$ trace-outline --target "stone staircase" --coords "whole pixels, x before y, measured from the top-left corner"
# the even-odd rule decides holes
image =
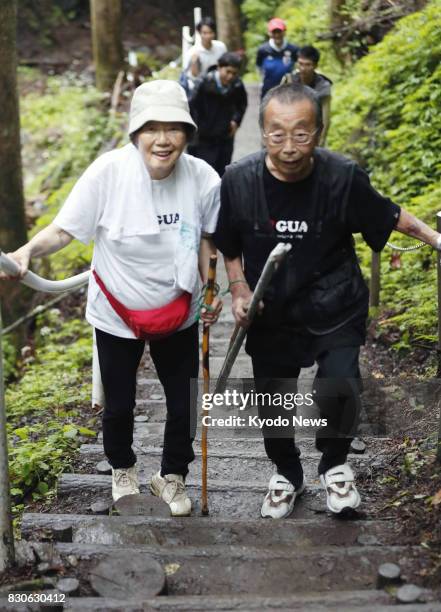
[[[282,610],[382,612],[388,610],[441,611],[441,604],[434,602],[431,593],[421,591],[419,600],[406,605],[398,603],[395,594],[376,588],[378,567],[385,562],[398,564],[405,579],[412,580],[415,559],[426,553],[421,548],[400,545],[389,522],[369,518],[369,499],[361,490],[364,508],[354,520],[340,520],[329,515],[326,509],[324,492],[320,489],[316,472],[318,457],[311,435],[299,437],[308,489],[298,501],[290,518],[278,521],[260,519],[260,506],[273,468],[265,456],[260,432],[223,428],[209,428],[209,517],[201,517],[201,459],[199,435],[195,443],[196,459],[191,466],[187,483],[193,506],[192,517],[172,518],[155,504],[143,515],[115,515],[110,509],[103,515],[91,514],[91,502],[105,499],[110,506],[111,475],[96,472],[96,465],[104,459],[100,441],[81,447],[81,471],[60,476],[58,490],[63,514],[25,514],[22,523],[23,538],[36,541],[43,534],[51,534],[56,552],[64,559],[77,558],[87,565],[86,583],[100,560],[110,555],[124,560],[126,554],[154,559],[165,569],[166,589],[160,596],[138,599],[135,586],[132,597],[124,598],[90,596],[70,597],[63,608],[81,611],[142,610],[206,611],[211,610]],[[147,378],[140,370],[135,440],[142,493],[149,497],[148,482],[160,463],[165,407],[162,389],[156,378]],[[221,319],[212,332],[212,378],[219,371],[233,327],[228,296]],[[368,471],[385,449],[385,440],[366,437],[367,451],[362,455],[351,455],[350,462],[358,473]],[[250,361],[242,350],[232,376],[251,377]],[[222,287],[227,284],[221,261],[218,273]],[[310,379],[313,371],[302,372],[303,379]]]
[[[370,499],[361,486],[362,508],[354,520],[340,520],[327,513],[324,492],[320,489],[316,471],[318,456],[311,433],[298,436],[308,489],[297,502],[292,517],[278,521],[260,519],[260,508],[273,468],[265,456],[260,431],[211,428],[209,432],[209,517],[201,517],[201,463],[199,434],[195,443],[196,459],[191,466],[187,484],[193,507],[192,517],[171,518],[158,503],[145,504],[143,513],[116,515],[109,509],[112,478],[96,465],[104,459],[100,440],[81,447],[81,464],[75,473],[62,474],[58,482],[59,514],[24,514],[21,528],[23,538],[31,542],[52,538],[53,554],[60,555],[66,567],[66,576],[78,574],[78,567],[83,566],[81,596],[67,598],[64,609],[99,612],[116,611],[247,611],[380,612],[405,610],[409,612],[440,612],[441,607],[430,592],[421,590],[418,598],[407,598],[411,603],[401,604],[394,591],[377,588],[378,567],[385,562],[398,564],[407,583],[415,580],[415,559],[429,554],[421,547],[402,546],[390,521],[374,519],[369,513]],[[142,494],[149,500],[148,482],[160,463],[165,410],[163,391],[157,379],[145,374],[141,369],[139,373],[134,444],[137,455]],[[166,587],[160,595],[140,598],[136,586],[131,589],[124,565],[129,558],[156,559],[166,574]],[[93,576],[98,562],[111,554],[121,566],[108,580],[117,583],[128,579],[128,593],[124,597],[94,596],[88,582]],[[233,327],[228,295],[220,321],[212,330],[210,345],[212,379],[219,373]],[[368,473],[380,457],[387,458],[387,440],[364,437],[367,447],[365,455],[350,455],[349,461],[358,473]],[[258,140],[256,126],[257,90],[253,86],[249,90],[252,113],[239,132],[238,149],[242,155],[251,150],[246,138]],[[251,377],[250,361],[242,349],[232,376]],[[28,604],[6,605],[1,610],[42,609]],[[227,286],[223,263],[218,261],[218,276],[222,287]],[[91,503],[104,500],[99,514],[92,514]],[[314,373],[310,369],[301,373],[306,385]],[[147,571],[143,582],[148,583],[151,577]]]

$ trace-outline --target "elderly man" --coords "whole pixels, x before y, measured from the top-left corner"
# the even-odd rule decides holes
[[[377,192],[370,184],[367,174],[352,161],[317,146],[322,128],[322,117],[316,96],[308,86],[284,84],[270,90],[262,101],[260,111],[260,124],[266,148],[228,167],[221,185],[221,208],[214,241],[224,255],[233,300],[232,308],[236,323],[248,327],[247,309],[254,288],[270,251],[280,241],[291,243],[293,248],[274,278],[264,298],[263,309],[249,327],[246,348],[252,359],[256,388],[275,391],[279,379],[297,379],[301,368],[317,362],[318,370],[315,382],[317,405],[328,424],[317,431],[316,446],[322,454],[318,467],[321,482],[327,494],[327,509],[337,514],[360,506],[360,496],[355,485],[354,474],[346,460],[357,418],[358,396],[361,386],[358,358],[360,346],[365,342],[365,326],[368,309],[368,291],[361,274],[354,248],[352,235],[359,232],[374,251],[380,251],[394,229],[419,239],[439,249],[441,236],[436,232]],[[300,454],[293,437],[265,437],[264,444],[268,456],[275,464],[277,473],[272,476],[261,510],[262,517],[282,518],[291,514],[296,498],[305,487]]]

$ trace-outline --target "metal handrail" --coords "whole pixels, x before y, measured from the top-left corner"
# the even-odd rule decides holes
[[[90,270],[89,270],[69,278],[57,281],[45,279],[30,271],[28,271],[20,281],[25,285],[37,291],[49,293],[59,293],[74,290],[88,283],[90,275]],[[96,345],[96,338],[94,332],[93,337],[92,381],[92,405],[96,405],[104,406],[104,392],[102,384]],[[18,264],[0,250],[0,269],[2,269],[8,274],[13,276],[18,274],[19,270]],[[0,335],[3,333],[0,327]]]
[[[75,289],[87,283],[90,275],[90,269],[73,277],[57,281],[45,279],[30,271],[28,271],[20,281],[25,285],[37,291],[48,293],[57,293],[70,290]],[[14,276],[19,273],[19,268],[18,264],[0,250],[0,267],[8,274]]]

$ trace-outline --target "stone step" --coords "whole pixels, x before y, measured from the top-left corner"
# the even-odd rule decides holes
[[[252,547],[294,546],[299,549],[330,545],[341,546],[366,545],[393,544],[395,534],[388,521],[347,521],[331,520],[324,516],[313,519],[299,519],[288,521],[222,519],[196,516],[170,519],[166,518],[143,516],[107,516],[56,514],[37,514],[25,513],[22,518],[21,531],[23,537],[37,537],[39,531],[44,532],[55,530],[53,536],[57,539],[57,528],[68,525],[72,526],[74,543],[124,544],[143,544],[156,543],[160,545],[173,546],[239,545],[244,543]]]
[[[268,611],[289,612],[293,611],[308,612],[441,612],[441,604],[436,602],[407,605],[395,605],[393,597],[383,591],[367,590],[330,593],[299,594],[289,597],[237,596],[231,597],[201,596],[167,596],[143,601],[127,600],[122,604],[120,600],[93,597],[87,598],[70,597],[68,610],[76,610],[80,612],[106,612],[114,611],[135,612],[166,611],[193,612],[235,612]],[[7,607],[3,609],[16,612],[17,608]]]
[[[225,438],[224,440],[220,439],[213,440],[209,439],[208,444],[208,458],[216,458],[262,460],[267,460],[267,458],[263,444],[263,439],[245,438]],[[379,461],[383,455],[378,451],[378,443],[376,449],[370,449],[361,455],[354,453],[349,453],[352,462],[363,465],[372,461]],[[303,438],[298,441],[302,459],[307,459],[316,457],[320,457],[320,452],[316,450],[314,441],[310,438]],[[142,454],[147,455],[162,455],[162,439],[160,444],[151,444],[151,440],[152,436],[148,436],[136,437],[136,439],[142,441]],[[103,448],[101,444],[83,444],[80,448],[80,452],[85,458],[98,459],[103,459]],[[201,443],[198,438],[194,443],[193,446],[196,457],[201,457]],[[372,450],[377,450],[374,454]]]
[[[266,457],[262,436],[252,437],[228,436],[222,437],[208,436],[208,448],[209,456],[219,456],[232,457],[247,454],[257,457]],[[146,422],[139,425],[135,423],[135,436],[138,444],[142,447],[144,452],[151,451],[154,455],[162,451],[164,425],[159,423]],[[389,443],[389,438],[362,437],[366,445],[366,450],[362,457],[368,457],[380,461],[385,459],[385,446]],[[315,438],[306,436],[296,439],[302,455],[309,454],[316,455]],[[80,452],[85,458],[89,455],[101,459],[103,455],[103,448],[101,444],[94,444],[88,443],[80,446]],[[201,452],[200,448],[201,442],[199,430],[193,446],[197,457]],[[350,453],[351,458],[355,453]]]
[[[219,516],[223,517],[245,519],[249,518],[253,519],[260,518],[260,510],[263,498],[267,491],[267,482],[257,481],[255,476],[248,482],[209,479],[208,485],[208,497],[210,516]],[[62,474],[59,478],[57,487],[60,498],[66,497],[70,507],[75,507],[87,509],[92,501],[100,497],[111,498],[111,476],[92,474]],[[314,484],[308,484],[306,491],[296,502],[291,518],[314,518],[319,514],[327,513],[325,494],[321,486]],[[201,516],[201,484],[199,480],[187,479],[186,487],[193,504],[192,516]],[[151,473],[145,481],[141,476],[140,483],[141,493],[149,493],[149,484]],[[364,494],[362,502],[368,502],[368,498]]]
[[[276,470],[265,454],[255,455],[248,453],[243,453],[239,450],[225,456],[224,453],[210,453],[208,460],[208,478],[224,480],[239,478],[243,481],[249,480],[253,481],[258,473],[260,480],[268,481]],[[137,455],[137,468],[141,481],[149,479],[153,473],[159,469],[162,453],[162,449],[155,447],[145,447],[136,446],[135,451]],[[317,468],[320,457],[319,453],[305,453],[301,456],[305,479],[310,482],[318,479]],[[350,462],[356,474],[368,473],[373,459],[362,455],[352,455]],[[201,456],[199,452],[195,459],[189,466],[189,478],[200,479],[202,467]],[[84,471],[94,470],[94,461],[84,467]]]
[[[412,567],[416,559],[427,561],[428,553],[420,547],[382,546],[326,547],[300,550],[274,547],[264,550],[248,546],[235,546],[225,545],[188,547],[138,546],[130,547],[131,552],[149,555],[162,564],[167,574],[168,595],[231,595],[252,593],[256,595],[289,595],[301,592],[320,592],[334,590],[337,584],[340,591],[375,588],[378,565],[387,562],[398,563],[406,577],[414,579]],[[79,558],[94,562],[108,554],[117,555],[128,548],[124,546],[68,543],[55,543],[56,549],[63,555],[73,554]]]

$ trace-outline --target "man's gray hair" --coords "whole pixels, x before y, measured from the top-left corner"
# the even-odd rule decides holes
[[[275,99],[282,103],[287,105],[306,100],[310,101],[314,109],[317,129],[321,130],[323,126],[321,102],[313,89],[300,83],[286,83],[277,86],[269,90],[265,95],[261,101],[259,111],[259,124],[262,130],[263,130],[265,112],[267,107],[271,100]]]

